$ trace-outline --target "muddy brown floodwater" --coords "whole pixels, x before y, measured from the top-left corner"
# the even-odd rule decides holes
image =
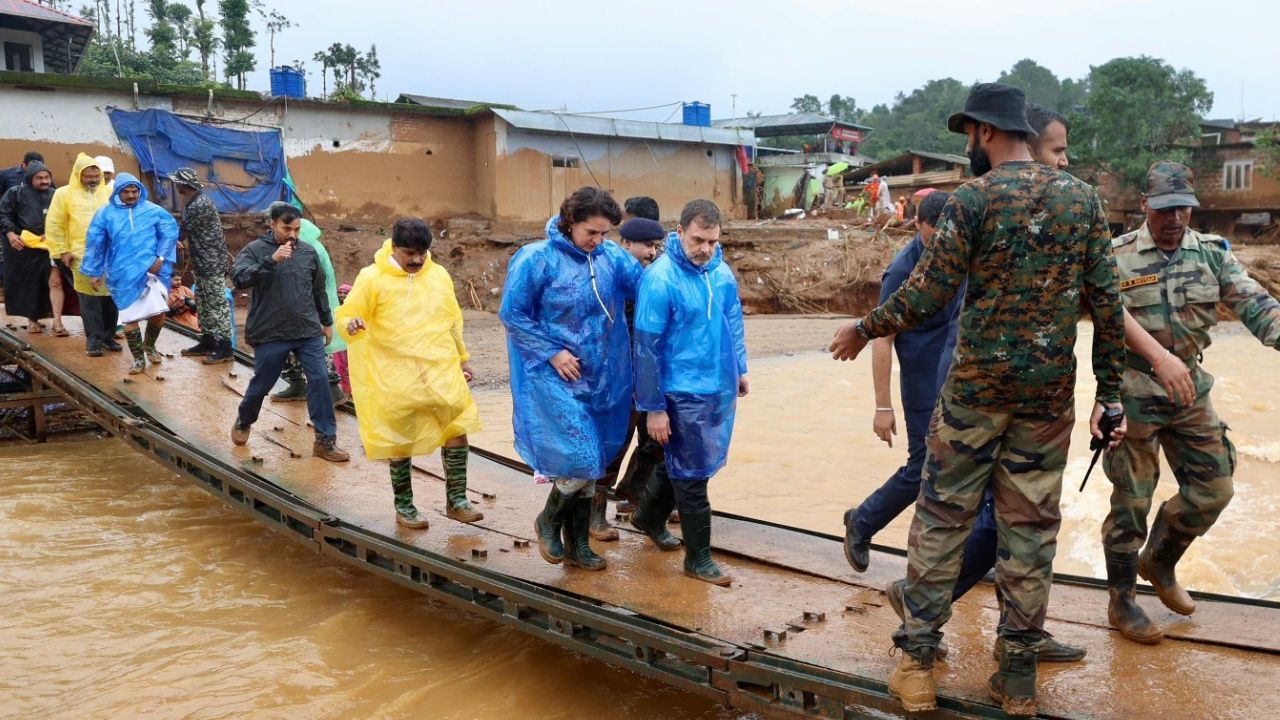
[[[734,718],[738,713],[425,599],[416,593],[316,556],[224,507],[219,501],[115,440],[93,440],[0,449],[0,718],[483,718]],[[905,457],[905,437],[890,450],[872,436],[869,357],[845,365],[811,352],[752,360],[752,394],[740,406],[730,465],[710,486],[715,506],[726,510],[826,532],[839,532],[841,513],[883,481]],[[1213,397],[1240,451],[1235,500],[1208,537],[1191,547],[1179,575],[1195,589],[1280,599],[1280,557],[1272,552],[1274,519],[1280,502],[1280,355],[1261,346],[1237,325],[1225,325],[1204,361],[1219,379]],[[1057,569],[1099,576],[1102,561],[1098,538],[1109,486],[1099,471],[1084,494],[1075,491],[1088,459],[1083,419],[1077,426],[1063,496],[1063,527]],[[478,392],[486,427],[475,443],[510,452],[510,398],[504,389]],[[780,353],[829,335],[832,321],[801,321],[800,337],[779,343],[783,323],[755,322],[753,347]],[[1094,388],[1088,372],[1089,327],[1082,325],[1079,408],[1085,408]],[[882,544],[904,546],[909,512],[876,538]],[[1167,497],[1175,488],[1166,469],[1158,497]]]

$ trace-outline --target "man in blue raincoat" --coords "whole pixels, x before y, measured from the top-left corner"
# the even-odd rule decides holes
[[[716,585],[729,585],[732,579],[713,560],[710,552],[711,510],[707,494],[708,481],[726,463],[738,398],[748,394],[747,363],[742,310],[735,276],[723,260],[719,244],[721,213],[713,202],[701,199],[689,202],[682,210],[676,242],[668,242],[668,252],[648,267],[640,286],[635,313],[635,393],[637,410],[647,413],[647,428],[652,438],[663,444],[672,493],[646,492],[632,522],[663,548],[666,519],[673,503],[678,506],[685,550],[684,574]]]
[[[626,441],[632,397],[630,336],[624,315],[626,301],[634,298],[642,266],[616,243],[604,242],[610,229],[621,220],[621,211],[611,196],[598,188],[584,187],[572,194],[546,226],[547,239],[521,247],[510,262],[499,316],[507,329],[516,452],[536,471],[554,482],[545,507],[534,523],[541,555],[549,562],[570,564],[592,570],[603,570],[605,563],[589,546],[589,514],[596,483]]]
[[[143,373],[149,361],[154,364],[162,362],[156,343],[164,323],[167,303],[163,304],[155,314],[143,317],[132,311],[135,303],[142,303],[152,277],[156,278],[166,294],[170,288],[179,232],[178,224],[168,211],[149,201],[149,193],[139,180],[129,173],[119,173],[116,178],[110,201],[95,214],[86,234],[85,254],[79,272],[90,280],[95,288],[101,287],[105,275],[107,287],[122,318],[135,318],[125,325],[125,336],[134,361],[129,374]],[[140,319],[146,319],[145,338],[139,327]]]

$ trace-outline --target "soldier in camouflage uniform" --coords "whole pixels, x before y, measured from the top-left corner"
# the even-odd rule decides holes
[[[231,313],[226,294],[226,276],[228,272],[228,252],[219,214],[211,198],[203,192],[203,186],[192,168],[181,168],[169,176],[179,194],[185,201],[181,224],[181,229],[186,241],[187,251],[193,265],[198,320],[202,334],[197,344],[180,352],[185,356],[204,356],[203,364],[215,364],[229,362],[233,359]]]
[[[1154,365],[1130,352],[1123,378],[1123,400],[1130,427],[1123,443],[1105,455],[1104,470],[1113,485],[1110,511],[1102,530],[1110,593],[1109,622],[1128,638],[1144,643],[1157,643],[1163,636],[1133,599],[1136,573],[1151,582],[1165,606],[1178,613],[1190,615],[1195,603],[1175,579],[1175,565],[1194,539],[1208,531],[1232,498],[1236,453],[1209,399],[1214,378],[1199,365],[1203,350],[1211,343],[1210,330],[1218,321],[1217,304],[1225,304],[1258,339],[1280,350],[1280,304],[1246,273],[1223,238],[1194,231],[1188,227],[1193,206],[1198,207],[1190,168],[1165,160],[1150,167],[1143,204],[1147,220],[1141,228],[1113,240],[1123,303],[1139,325],[1166,349]],[[1155,376],[1160,365],[1180,361],[1192,369],[1196,397],[1191,404],[1176,403]],[[1147,520],[1159,474],[1159,452],[1162,447],[1179,486],[1179,494],[1161,505],[1148,535]]]
[[[1098,196],[1091,187],[1058,170],[1032,161],[1025,138],[1035,133],[1027,124],[1023,92],[1002,84],[978,84],[948,127],[968,135],[971,166],[982,176],[959,187],[943,211],[933,241],[904,285],[862,320],[840,328],[831,347],[837,360],[853,358],[870,338],[897,333],[938,312],[968,277],[954,360],[930,424],[925,469],[909,540],[908,573],[903,599],[906,622],[893,636],[904,655],[890,678],[889,689],[909,713],[936,708],[932,667],[962,561],[961,554],[986,488],[993,488],[998,534],[997,585],[1005,599],[998,649],[1000,666],[989,682],[990,693],[1009,715],[1027,716],[1036,714],[1036,654],[1045,641],[1044,624],[1060,519],[1059,498],[1074,414],[1076,324],[1083,307],[1088,307],[1095,327],[1093,362],[1097,391],[1092,423],[1095,428],[1105,406],[1119,407],[1124,333],[1108,229]]]

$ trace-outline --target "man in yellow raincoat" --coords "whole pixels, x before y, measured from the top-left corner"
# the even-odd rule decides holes
[[[391,237],[376,254],[374,264],[361,270],[334,323],[347,343],[350,380],[359,419],[361,438],[369,459],[389,459],[397,523],[408,528],[426,528],[429,524],[413,503],[411,480],[411,457],[429,454],[440,448],[446,475],[447,517],[463,522],[476,522],[484,517],[469,504],[466,495],[468,447],[467,433],[481,429],[478,413],[467,384],[472,376],[462,335],[463,321],[449,272],[432,261],[429,251],[432,240],[430,228],[420,219],[398,219]]]
[[[85,254],[87,230],[96,212],[110,201],[111,193],[107,185],[102,182],[103,175],[98,160],[81,152],[75,160],[67,185],[55,190],[46,218],[46,236],[51,257],[58,260],[71,270],[75,292],[79,295],[87,353],[91,356],[101,356],[104,349],[119,353],[123,348],[114,338],[118,312],[105,285],[97,287],[79,271]]]

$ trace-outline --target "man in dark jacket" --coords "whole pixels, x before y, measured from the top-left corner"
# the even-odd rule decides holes
[[[12,188],[22,184],[27,173],[28,167],[34,162],[44,163],[44,158],[40,152],[30,151],[25,154],[22,164],[0,170],[0,196]]]
[[[43,332],[39,320],[50,316],[51,308],[48,285],[51,268],[49,252],[45,243],[45,217],[54,193],[51,172],[41,161],[26,163],[26,179],[0,196],[0,232],[3,236],[5,307],[9,315],[28,318],[28,331]]]
[[[332,338],[333,315],[325,292],[324,277],[316,252],[306,245],[298,243],[301,215],[294,206],[278,206],[271,209],[271,233],[252,242],[237,255],[232,270],[232,280],[237,289],[254,288],[245,330],[248,343],[255,350],[255,374],[243,398],[230,436],[236,445],[244,445],[248,440],[251,426],[258,418],[263,400],[277,381],[289,353],[294,352],[300,357],[309,385],[307,402],[310,418],[316,433],[313,455],[333,462],[344,462],[350,455],[336,446],[336,419],[327,384],[324,347]]]

